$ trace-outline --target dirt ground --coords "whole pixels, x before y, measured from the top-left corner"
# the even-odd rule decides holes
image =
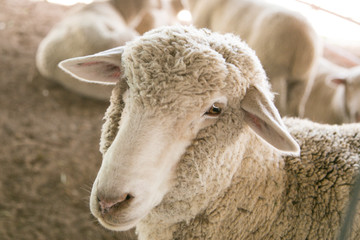
[[[103,114],[109,104],[80,97],[66,90],[57,84],[41,77],[36,70],[34,60],[38,44],[50,29],[63,15],[67,8],[44,2],[24,0],[0,0],[0,190],[0,240],[14,239],[18,240],[67,239],[129,239],[121,234],[106,230],[91,216],[88,205],[89,192],[101,162],[101,156],[98,150],[98,146]]]

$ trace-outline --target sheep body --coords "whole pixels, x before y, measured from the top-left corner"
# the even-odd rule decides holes
[[[129,43],[123,48],[118,48],[90,56],[67,60],[61,63],[61,67],[78,78],[98,81],[104,76],[115,76],[116,70],[124,74],[114,89],[103,127],[100,145],[103,161],[93,187],[90,199],[90,210],[106,228],[117,230],[125,230],[136,225],[139,240],[154,239],[329,239],[336,237],[349,196],[350,187],[358,171],[360,148],[359,136],[360,126],[356,124],[340,126],[320,125],[306,120],[284,119],[286,127],[272,103],[273,97],[264,72],[254,52],[243,42],[231,34],[222,35],[205,30],[178,26],[156,29]],[[218,102],[219,95],[227,98],[223,113],[216,118],[203,118],[213,102]],[[125,192],[130,192],[134,199],[116,203],[118,196]],[[359,219],[357,219],[351,239],[359,239]],[[300,157],[295,156],[299,149],[287,132],[286,126],[301,146]],[[94,64],[97,70],[104,64],[103,71],[90,72]],[[103,208],[104,203],[112,207]]]
[[[354,122],[360,122],[360,67],[355,67],[348,69],[338,66],[322,58],[319,64],[315,81],[305,107],[304,117],[316,122],[334,124],[338,124]]]
[[[303,114],[304,103],[311,88],[315,72],[315,65],[321,53],[321,49],[319,40],[315,32],[305,18],[297,13],[263,1],[253,0],[188,0],[190,10],[193,16],[194,25],[198,27],[206,27],[212,30],[224,33],[228,32],[237,34],[248,43],[250,47],[254,49],[262,64],[272,85],[272,90],[279,94],[275,99],[275,104],[282,115],[299,116]]]
[[[137,225],[137,231],[140,239],[259,239],[335,239],[343,218],[343,212],[347,205],[349,197],[350,186],[358,172],[360,148],[359,140],[360,124],[354,124],[339,126],[321,125],[305,120],[289,118],[284,121],[290,132],[301,145],[301,157],[282,157],[262,144],[257,138],[251,138],[245,144],[249,146],[257,146],[256,154],[251,148],[242,156],[238,153],[242,146],[232,146],[232,157],[242,159],[240,163],[232,163],[236,170],[234,175],[229,166],[220,171],[219,164],[230,153],[224,152],[222,156],[216,160],[208,157],[207,153],[197,154],[198,149],[194,149],[192,153],[187,152],[180,167],[181,171],[177,177],[183,186],[175,190],[179,196],[188,196],[187,189],[191,189],[192,197],[179,202],[173,202],[169,199],[164,199],[165,204],[160,204],[152,213]],[[192,181],[200,181],[200,178],[215,181],[213,173],[222,175],[231,174],[231,183],[217,182],[222,190],[214,201],[210,201],[207,207],[202,211],[177,224],[167,224],[173,212],[194,212],[193,208],[198,208],[197,203],[207,201],[207,194],[198,189],[194,189]],[[200,166],[200,173],[196,173],[196,166],[190,157],[193,153],[197,159],[207,157],[207,161],[211,162],[216,161],[214,168],[207,166]],[[359,210],[351,239],[360,239]],[[169,216],[164,219],[165,211]],[[221,183],[228,187],[222,187]]]

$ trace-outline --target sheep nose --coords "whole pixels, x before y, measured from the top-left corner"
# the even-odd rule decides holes
[[[99,208],[102,215],[109,213],[111,211],[119,209],[124,206],[128,204],[134,197],[130,194],[128,193],[124,193],[126,194],[123,194],[117,198],[111,199],[107,199],[104,197],[102,197],[98,196],[97,199],[99,204]]]

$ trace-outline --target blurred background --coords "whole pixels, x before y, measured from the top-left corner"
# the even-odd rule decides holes
[[[101,163],[101,155],[98,150],[103,115],[108,105],[108,100],[95,99],[78,89],[74,91],[61,79],[51,79],[40,71],[36,61],[38,46],[57,24],[83,8],[95,3],[90,0],[0,0],[0,159],[0,240],[82,239],[134,239],[133,233],[117,233],[106,230],[91,216],[88,206],[89,192]],[[323,54],[329,59],[346,68],[355,66],[360,56],[360,2],[356,0],[345,0],[341,1],[331,0],[267,0],[270,2],[303,14],[327,46]],[[138,17],[135,3],[134,16],[126,15],[130,10],[122,5],[114,5],[117,10],[124,13],[122,23],[140,35],[153,27],[169,24],[192,24],[191,14],[180,0],[147,1],[152,10],[148,17]],[[350,64],[342,60],[343,56],[352,60]]]
[[[355,0],[345,0],[341,1],[333,0],[265,0],[265,1],[279,5],[291,10],[296,11],[304,15],[311,23],[320,36],[331,42],[338,44],[345,47],[349,47],[349,45],[353,45],[354,48],[358,48],[360,41],[360,31],[359,27],[360,23],[360,15],[358,11],[360,8],[360,2]],[[66,6],[71,6],[78,3],[89,4],[95,1],[93,0],[47,0],[47,2]],[[179,11],[177,15],[178,20],[187,23],[191,23],[191,13],[185,9]],[[29,0],[33,2],[46,0]],[[170,2],[174,0],[163,0]]]

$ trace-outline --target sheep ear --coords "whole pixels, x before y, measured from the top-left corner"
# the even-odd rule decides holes
[[[279,150],[285,152],[290,153],[299,154],[300,151],[299,146],[292,137],[287,130],[282,120],[278,111],[274,105],[270,98],[265,95],[263,90],[259,87],[250,87],[247,91],[245,96],[241,103],[241,107],[245,114],[245,121],[255,133],[268,143]]]
[[[67,73],[79,80],[87,82],[104,84],[111,85],[115,85],[120,78],[122,74],[121,69],[121,58],[123,51],[123,47],[118,47],[92,55],[80,57],[71,58],[60,62],[59,67]]]
[[[340,85],[346,85],[347,81],[347,79],[345,78],[333,78],[329,81],[331,81],[331,84],[333,84],[337,86]]]

